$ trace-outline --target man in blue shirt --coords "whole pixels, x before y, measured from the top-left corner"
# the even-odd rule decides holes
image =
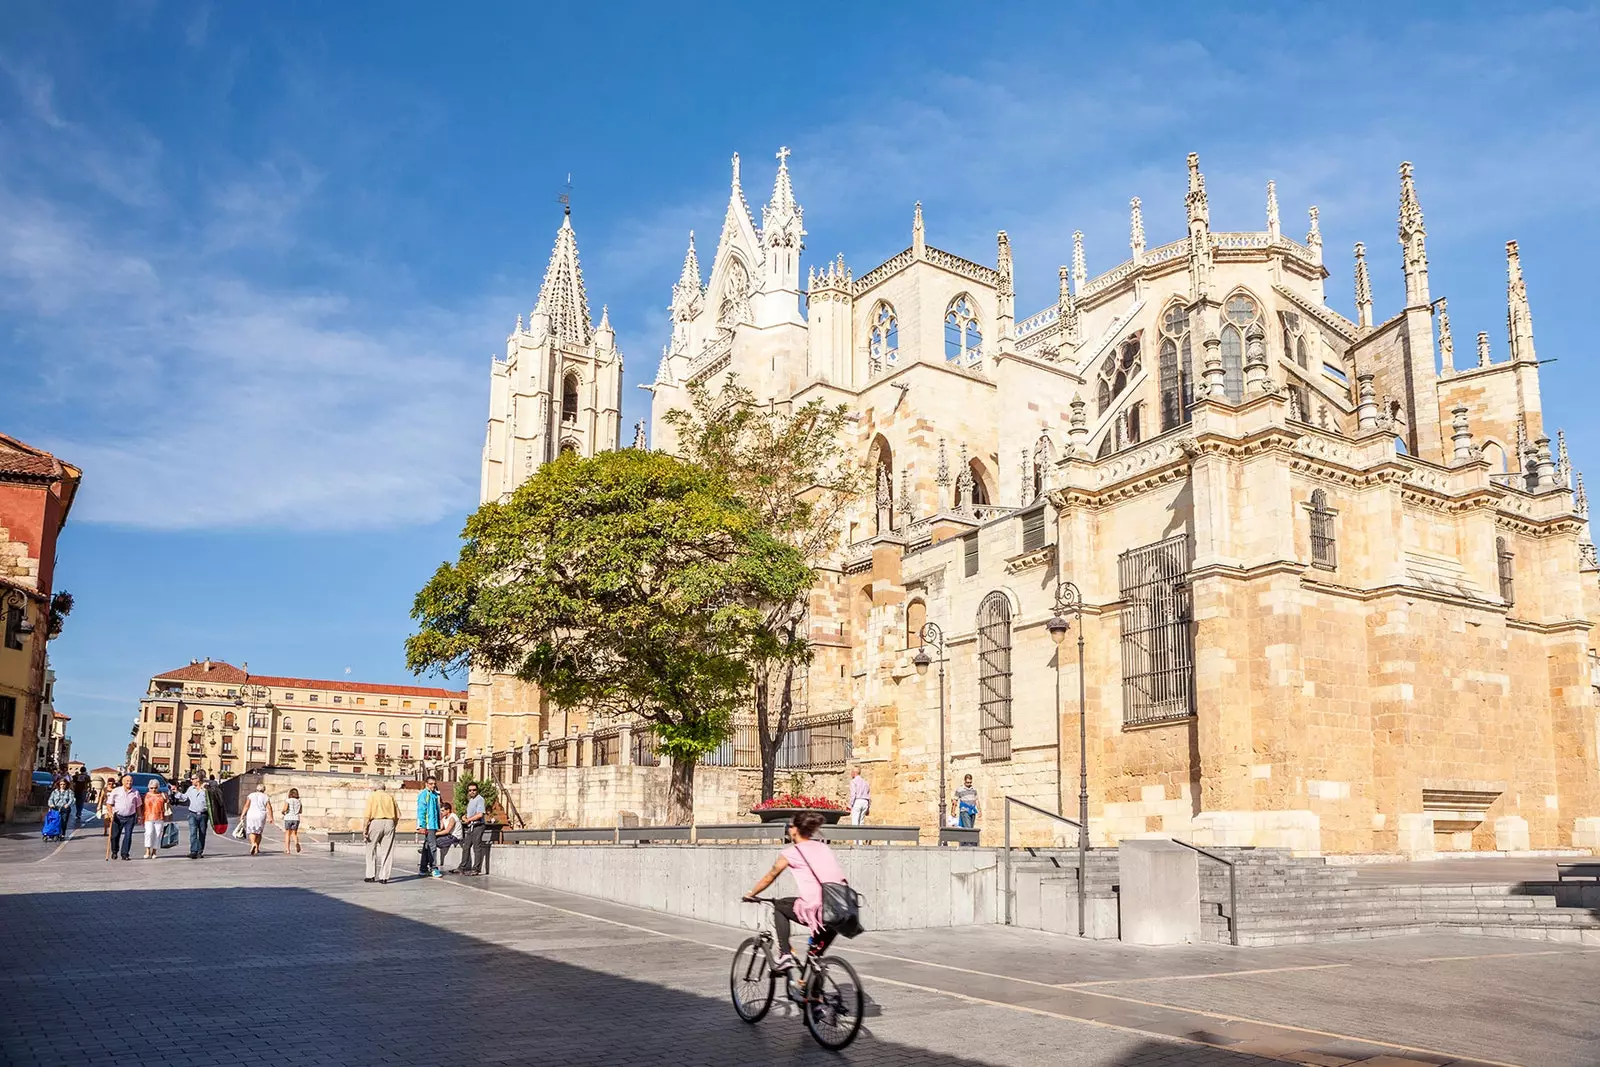
[[[193,859],[203,858],[206,836],[210,823],[210,814],[208,808],[208,794],[202,775],[197,771],[192,774],[189,789],[174,796],[174,802],[184,802],[188,804],[189,842],[188,858]]]
[[[426,780],[424,789],[418,793],[416,819],[418,830],[423,836],[419,873],[424,876],[439,875],[436,860],[436,837],[440,824],[440,797],[435,776],[430,775]]]

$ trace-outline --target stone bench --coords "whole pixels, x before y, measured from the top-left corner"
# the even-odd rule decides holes
[[[1589,862],[1585,863],[1556,863],[1558,881],[1579,880],[1588,880],[1600,882],[1600,862]]]

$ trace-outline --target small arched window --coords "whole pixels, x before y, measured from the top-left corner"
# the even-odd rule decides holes
[[[999,591],[988,594],[980,606],[977,617],[978,633],[980,735],[981,757],[986,762],[1009,760],[1011,755],[1011,615],[1009,600]]]
[[[388,726],[386,722],[380,721],[377,727],[377,732],[379,736],[388,736],[389,734]]]
[[[578,455],[578,446],[575,441],[569,438],[562,441],[559,448],[559,453],[565,455]]]
[[[1495,441],[1487,441],[1482,447],[1483,457],[1490,465],[1492,471],[1496,473],[1508,473],[1507,455],[1505,449]]]
[[[1099,370],[1097,393],[1099,407],[1097,413],[1103,415],[1117,397],[1122,393],[1141,366],[1141,339],[1139,334],[1135,334],[1107,355]]]
[[[1505,537],[1497,537],[1496,544],[1497,567],[1499,591],[1501,598],[1508,607],[1514,605],[1514,554],[1510,549]]]
[[[354,726],[354,733],[358,736],[365,736],[365,731],[364,722],[358,720]]]
[[[970,296],[963,294],[949,304],[945,320],[945,347],[947,360],[969,364],[977,361],[981,353],[982,339],[976,312]]]
[[[975,506],[980,505],[986,505],[992,502],[990,493],[986,480],[986,473],[984,467],[976,458],[968,462],[971,475],[971,504]]]
[[[292,732],[294,728],[292,718],[288,717],[284,717],[280,722],[280,729],[285,732]]]
[[[336,719],[332,720],[330,729],[332,733],[341,733],[342,729],[341,720]]]
[[[926,623],[927,610],[925,602],[919,599],[914,599],[908,604],[906,614],[906,646],[909,650],[923,647],[922,630]]]
[[[870,373],[875,375],[896,364],[898,356],[898,331],[897,318],[893,307],[886,302],[880,302],[873,311],[869,333]]]
[[[579,396],[579,376],[574,372],[570,372],[563,377],[561,409],[561,420],[566,423],[575,423],[578,418]]]
[[[317,732],[318,728],[317,721],[314,717],[312,718],[308,718],[306,726],[307,732]]]
[[[412,737],[411,727],[409,723],[403,723],[401,727],[401,737]]]
[[[1309,503],[1310,525],[1310,538],[1313,566],[1325,569],[1335,569],[1337,565],[1336,545],[1334,524],[1335,512],[1329,508],[1325,491],[1317,488],[1312,492]]]

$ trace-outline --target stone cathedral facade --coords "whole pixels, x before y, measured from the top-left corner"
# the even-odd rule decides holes
[[[805,231],[784,149],[759,221],[746,200],[738,159],[708,276],[692,236],[670,302],[670,333],[652,383],[651,447],[674,450],[666,412],[685,405],[691,383],[715,389],[731,374],[770,402],[845,404],[852,415],[849,449],[873,476],[811,598],[805,712],[849,715],[853,761],[872,782],[875,822],[935,826],[942,795],[973,774],[986,824],[998,829],[1005,795],[1075,816],[1079,784],[1078,634],[1083,636],[1089,811],[1095,843],[1154,833],[1205,843],[1391,853],[1600,846],[1600,706],[1591,683],[1600,582],[1582,482],[1543,418],[1529,301],[1516,242],[1507,244],[1507,327],[1500,350],[1484,330],[1458,354],[1445,299],[1431,291],[1423,220],[1409,163],[1400,168],[1398,242],[1406,305],[1376,319],[1364,245],[1356,245],[1354,317],[1326,305],[1324,252],[1314,206],[1304,240],[1285,233],[1270,182],[1263,229],[1214,231],[1198,158],[1188,157],[1185,234],[1152,247],[1134,198],[1127,257],[1091,276],[1080,235],[1058,273],[1054,304],[1018,318],[1009,237],[1001,231],[989,263],[929,245],[919,204],[908,249],[858,274],[840,256],[800,271]],[[605,320],[591,329],[570,221],[563,222],[536,310],[494,365],[483,499],[506,492],[557,451],[618,447],[621,358]],[[566,716],[507,680],[473,677],[473,717],[491,750],[569,731]],[[1047,629],[1066,581],[1080,592],[1060,654]],[[934,670],[915,667],[927,623],[943,632]]]
[[[932,826],[938,819],[941,765],[947,792],[970,772],[996,829],[1006,794],[1076,815],[1079,767],[1076,632],[1083,627],[1089,809],[1096,843],[1155,832],[1204,843],[1278,845],[1309,851],[1389,853],[1600,846],[1600,711],[1590,679],[1600,582],[1582,483],[1543,417],[1529,301],[1516,242],[1507,244],[1507,328],[1499,351],[1484,330],[1458,354],[1445,299],[1431,291],[1423,219],[1409,163],[1400,167],[1398,243],[1406,306],[1375,317],[1366,248],[1356,245],[1354,316],[1328,306],[1316,207],[1304,239],[1285,233],[1271,182],[1262,229],[1214,230],[1197,157],[1188,157],[1185,234],[1150,245],[1134,198],[1127,256],[1091,276],[1080,236],[1059,271],[1054,305],[1017,316],[1009,236],[1002,231],[984,263],[930,245],[919,205],[907,249],[859,274],[838,257],[800,273],[804,223],[783,152],[759,224],[745,199],[738,162],[707,278],[692,239],[670,301],[670,336],[650,391],[654,448],[674,449],[664,414],[686,403],[686,387],[735,375],[764,399],[847,405],[854,419],[850,448],[874,476],[812,598],[807,710],[851,712],[854,760],[872,782],[875,821]],[[1075,583],[1083,606],[1061,648],[1060,704],[1050,620],[1060,581]],[[943,630],[943,731],[938,671],[914,668],[926,623]]]

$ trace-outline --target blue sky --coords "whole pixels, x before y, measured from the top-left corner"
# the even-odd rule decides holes
[[[1504,355],[1504,240],[1520,239],[1544,369],[1546,420],[1567,427],[1577,465],[1596,453],[1588,251],[1600,243],[1599,14],[1594,6],[1328,5],[868,5],[761,12],[746,5],[382,5],[133,3],[97,6],[8,2],[0,31],[0,428],[85,467],[85,486],[62,544],[58,579],[79,605],[51,653],[79,754],[93,762],[120,759],[138,694],[149,674],[210,654],[268,673],[401,681],[410,596],[454,546],[462,517],[475,504],[490,356],[535,298],[568,174],[591,305],[608,304],[627,358],[626,421],[643,417],[675,279],[689,228],[718,232],[732,151],[743,153],[746,189],[758,213],[783,143],[806,214],[810,263],[843,253],[858,273],[908,244],[912,201],[923,200],[931,243],[988,262],[996,228],[1012,234],[1022,315],[1048,304],[1074,228],[1084,230],[1091,275],[1126,256],[1128,197],[1142,196],[1151,245],[1181,237],[1185,152],[1200,151],[1216,229],[1262,229],[1265,180],[1277,179],[1286,233],[1303,235],[1306,205],[1320,205],[1333,304],[1350,313],[1350,246],[1367,242],[1380,319],[1397,309],[1402,290],[1395,224],[1398,162],[1412,159],[1427,220],[1433,294],[1448,296],[1459,350],[1482,328]]]

